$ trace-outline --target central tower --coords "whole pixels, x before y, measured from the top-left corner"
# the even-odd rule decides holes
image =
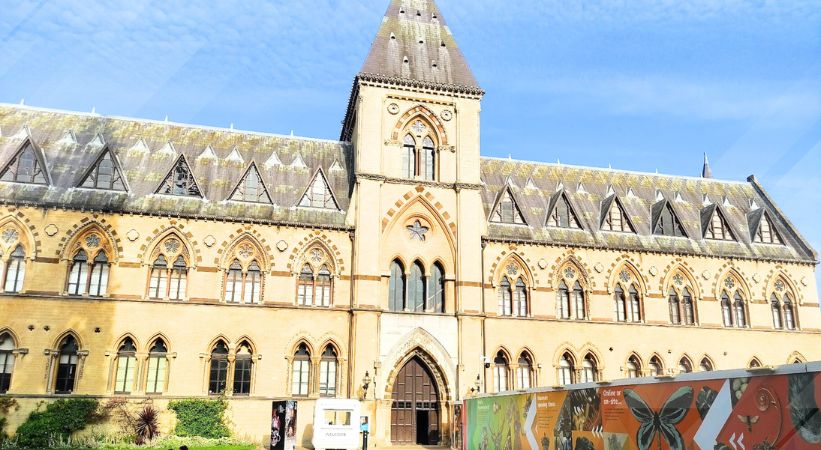
[[[401,444],[432,444],[449,442],[456,404],[470,387],[464,379],[461,354],[483,354],[480,342],[463,342],[461,336],[481,334],[481,241],[486,221],[481,197],[480,162],[480,104],[483,94],[437,5],[431,0],[392,0],[360,73],[356,76],[340,139],[353,143],[354,184],[348,223],[356,228],[353,269],[352,363],[349,379],[358,380],[368,371],[374,378],[372,397],[366,398],[378,442]],[[403,381],[409,373],[426,375],[431,382],[412,386]],[[415,398],[426,398],[420,410]],[[478,367],[470,367],[470,373],[477,373]]]

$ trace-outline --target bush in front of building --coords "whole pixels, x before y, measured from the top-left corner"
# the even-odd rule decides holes
[[[19,406],[15,399],[10,397],[0,397],[0,445],[9,438],[5,430],[5,427],[7,423],[7,416],[9,411],[19,409]]]
[[[225,422],[224,414],[228,403],[222,399],[186,399],[169,402],[168,408],[176,413],[177,421],[175,429],[175,435],[182,437],[198,436],[208,438],[221,438],[230,436],[230,432]]]
[[[43,448],[54,447],[56,443],[69,442],[72,434],[85,428],[88,424],[98,421],[101,417],[97,414],[98,400],[77,398],[75,399],[61,399],[47,405],[44,411],[33,411],[26,420],[17,430],[15,435],[16,445],[22,448]]]

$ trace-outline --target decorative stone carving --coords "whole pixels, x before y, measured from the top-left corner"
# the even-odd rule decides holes
[[[511,276],[515,276],[518,272],[519,268],[518,267],[515,263],[511,262],[506,267],[506,273]]]
[[[783,281],[781,280],[777,280],[774,286],[776,291],[781,292],[785,290],[785,285]]]
[[[756,273],[752,275],[752,279],[755,283],[759,283],[761,279],[759,274],[757,273]]]
[[[172,238],[165,241],[165,250],[170,253],[177,253],[181,245],[180,241]]]
[[[288,247],[288,243],[283,240],[279,240],[281,241],[277,242],[276,247],[280,252],[284,252]]]
[[[204,238],[204,243],[207,247],[211,247],[216,244],[216,239],[214,236],[210,235],[209,235]]]
[[[571,267],[567,267],[564,272],[565,278],[570,279],[575,279],[576,277],[576,271]]]
[[[651,276],[655,276],[658,274],[658,270],[655,266],[651,266],[649,270],[649,272]]]
[[[53,224],[50,224],[46,226],[44,230],[47,236],[52,237],[57,234],[59,230],[57,226]]]
[[[450,121],[452,118],[452,112],[449,110],[446,109],[441,112],[440,117],[445,121]]]
[[[139,239],[140,235],[138,231],[134,229],[131,229],[131,230],[127,232],[126,236],[129,241],[133,242]]]
[[[598,273],[602,273],[604,269],[604,266],[600,263],[596,263],[594,267],[594,270]]]
[[[12,228],[8,228],[2,231],[2,240],[7,243],[10,243],[18,240],[19,239],[19,235],[18,231]]]
[[[673,280],[674,284],[675,284],[678,286],[682,286],[684,282],[684,279],[682,275],[677,273],[677,274],[674,275]]]
[[[420,120],[415,121],[411,126],[411,130],[418,135],[421,136],[427,132],[427,126]]]
[[[725,287],[730,290],[732,290],[735,286],[735,282],[733,278],[729,277],[727,277],[724,282]]]
[[[548,264],[546,260],[544,259],[540,259],[537,264],[538,264],[538,267],[543,270],[547,268]]]
[[[400,111],[400,107],[396,103],[392,103],[388,105],[387,110],[391,115],[395,115],[399,113]]]
[[[620,272],[619,277],[622,282],[626,283],[630,281],[631,280],[631,276],[630,272],[625,269]]]
[[[418,240],[424,242],[426,239],[426,234],[429,230],[429,227],[423,226],[420,220],[416,220],[413,224],[406,227],[410,234],[410,240]]]
[[[708,270],[704,270],[702,273],[702,277],[704,280],[708,280],[710,277],[710,272]]]
[[[254,255],[254,251],[253,247],[249,244],[242,244],[238,250],[238,254],[241,258],[246,259],[247,259]]]
[[[91,249],[95,249],[95,248],[99,247],[101,240],[100,236],[96,234],[90,234],[86,236],[85,241],[87,247]]]

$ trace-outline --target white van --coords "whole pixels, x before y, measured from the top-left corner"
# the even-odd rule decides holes
[[[312,443],[315,449],[320,450],[336,449],[345,450],[355,450],[361,447],[360,428],[360,404],[359,400],[341,399],[329,399],[321,398],[316,401],[314,420],[314,429]]]

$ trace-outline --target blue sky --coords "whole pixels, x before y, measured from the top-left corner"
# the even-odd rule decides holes
[[[690,1],[440,0],[438,4],[486,94],[482,119],[482,154],[517,158],[687,175],[698,175],[703,151],[709,154],[716,177],[741,180],[754,173],[815,247],[821,249],[821,8],[821,1]],[[29,105],[139,117],[237,128],[336,139],[354,75],[360,68],[387,5],[387,0],[158,1],[4,0],[0,23],[0,101],[16,103],[23,98]]]

